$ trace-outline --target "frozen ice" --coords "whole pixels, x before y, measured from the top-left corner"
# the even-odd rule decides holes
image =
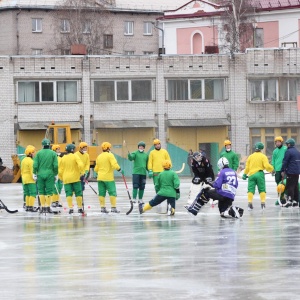
[[[0,299],[152,299],[260,299],[299,299],[300,288],[298,287],[300,242],[299,208],[281,208],[275,206],[277,195],[274,177],[266,175],[267,194],[266,209],[261,211],[258,193],[254,194],[253,211],[247,211],[247,181],[239,180],[239,186],[235,204],[245,209],[243,219],[221,219],[217,206],[206,205],[196,217],[189,215],[182,205],[186,205],[191,178],[181,178],[181,198],[176,203],[176,215],[157,214],[155,209],[139,215],[137,204],[130,215],[125,215],[130,206],[127,193],[123,182],[117,182],[117,207],[121,210],[121,214],[101,214],[97,195],[86,185],[84,199],[87,217],[69,216],[67,208],[58,216],[40,217],[38,213],[25,213],[22,208],[22,184],[0,184],[0,198],[10,210],[19,209],[17,214],[9,214],[3,209],[0,213],[0,253],[2,258],[0,267],[1,289]],[[147,180],[144,201],[149,201],[154,195],[154,188],[151,180]],[[62,191],[62,202],[66,208],[66,198]],[[97,189],[97,182],[90,182],[91,186]],[[128,185],[131,191],[130,176],[127,177]],[[110,211],[108,196],[106,202]]]

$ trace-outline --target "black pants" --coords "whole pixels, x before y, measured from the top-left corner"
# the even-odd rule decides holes
[[[213,200],[217,200],[219,201],[218,204],[219,212],[221,213],[223,212],[232,205],[233,199],[231,199],[227,197],[225,197],[217,193],[215,189],[210,189],[207,193],[210,199],[211,197]]]
[[[286,181],[286,188],[287,192],[288,200],[297,201],[298,203],[299,197],[298,182],[299,178],[299,174],[287,174]]]

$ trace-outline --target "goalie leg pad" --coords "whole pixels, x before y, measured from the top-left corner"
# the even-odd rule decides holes
[[[244,210],[241,208],[234,206],[230,206],[230,207],[226,209],[222,214],[221,212],[221,217],[228,218],[236,218],[238,219],[242,217]]]
[[[200,210],[202,206],[200,202],[201,200],[197,198],[196,198],[192,204],[190,206],[186,205],[184,206],[187,210],[189,212],[196,216]]]

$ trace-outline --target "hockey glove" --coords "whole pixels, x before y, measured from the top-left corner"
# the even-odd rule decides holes
[[[120,169],[117,171],[120,172],[123,176],[124,174],[124,170]]]
[[[89,178],[88,177],[89,172],[87,171],[85,171],[84,178],[85,179]]]
[[[209,184],[212,183],[212,178],[211,177],[207,177],[205,180],[205,182]]]
[[[149,170],[148,173],[149,178],[153,178],[153,171],[151,170]]]
[[[35,182],[37,179],[37,175],[35,174],[34,173],[32,177]]]
[[[195,184],[200,184],[200,178],[199,177],[195,177],[192,179],[192,183]]]
[[[245,174],[243,174],[242,179],[245,180],[249,177]]]

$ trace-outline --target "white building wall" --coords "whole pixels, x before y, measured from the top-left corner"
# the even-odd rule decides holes
[[[158,126],[155,136],[161,140],[164,148],[166,144],[167,120],[199,120],[199,127],[202,119],[228,119],[231,123],[229,130],[229,137],[233,142],[235,151],[245,156],[250,143],[249,128],[258,127],[270,127],[274,128],[299,127],[300,117],[296,101],[250,101],[248,80],[252,78],[276,78],[284,76],[300,78],[300,49],[288,49],[284,50],[274,49],[267,50],[253,49],[244,54],[235,55],[231,60],[229,56],[221,55],[174,56],[163,56],[160,60],[157,56],[147,57],[115,57],[111,56],[45,57],[0,57],[0,99],[1,103],[0,118],[0,155],[8,165],[11,154],[16,152],[16,140],[17,124],[21,122],[82,121],[83,127],[83,137],[90,144],[92,140],[93,121],[119,121],[134,120],[138,121],[155,120]],[[16,103],[16,84],[18,80],[61,79],[78,79],[79,87],[79,103]],[[93,81],[99,79],[130,79],[151,78],[155,83],[153,101],[141,102],[128,101],[97,103],[93,103]],[[222,101],[203,100],[199,101],[166,101],[166,80],[172,78],[226,78],[227,82],[226,90],[229,99]]]

